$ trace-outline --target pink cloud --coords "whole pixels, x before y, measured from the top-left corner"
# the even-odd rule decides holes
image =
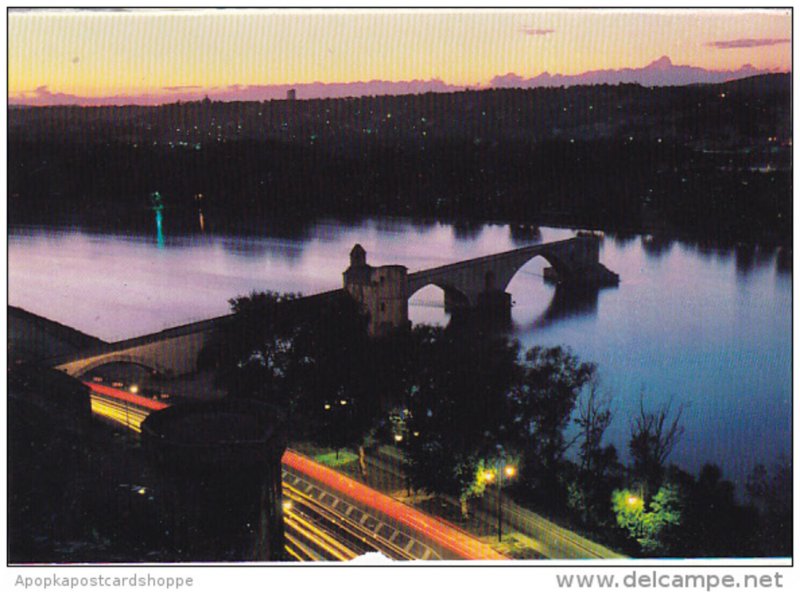
[[[518,30],[526,35],[531,36],[545,36],[553,33],[556,31],[553,29],[544,29],[529,27],[522,27]]]
[[[193,91],[200,90],[204,87],[197,85],[181,85],[179,86],[167,86],[161,87],[165,90],[172,92]]]

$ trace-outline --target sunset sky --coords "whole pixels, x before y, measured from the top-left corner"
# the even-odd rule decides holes
[[[731,71],[749,63],[760,69],[789,71],[791,64],[791,14],[789,10],[504,10],[304,10],[202,10],[60,11],[18,11],[9,13],[8,31],[9,95],[12,101],[34,95],[36,90],[88,97],[152,94],[168,96],[177,87],[217,88],[232,85],[260,85],[379,80],[395,81],[440,79],[455,85],[486,85],[494,76],[512,72],[527,78],[545,72],[574,75],[589,70],[644,66],[666,54],[676,64]]]

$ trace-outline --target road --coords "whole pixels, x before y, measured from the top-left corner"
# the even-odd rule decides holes
[[[290,558],[300,561],[349,561],[366,553],[377,552],[391,560],[412,560],[463,559],[496,560],[505,558],[486,545],[445,521],[432,517],[288,449],[283,458],[283,481],[286,552]],[[92,412],[101,418],[140,433],[142,422],[150,412],[168,407],[166,403],[139,396],[124,390],[85,381],[91,390]]]
[[[300,488],[290,485],[285,480],[283,484],[284,508],[284,522],[286,533],[286,550],[288,555],[299,561],[344,561],[351,560],[366,553],[376,552],[390,559],[401,560],[416,559],[413,555],[399,544],[397,540],[393,543],[380,537],[355,517],[343,515],[333,510],[302,490],[304,483],[298,479],[292,479],[293,475],[287,475],[288,479],[294,481]],[[343,503],[340,499],[338,505]]]
[[[541,516],[518,505],[506,495],[502,495],[503,515],[504,523],[532,538],[537,542],[537,550],[543,557],[551,559],[625,559],[624,555],[619,554],[572,531],[557,525]],[[368,457],[375,468],[390,474],[401,483],[404,477],[397,466],[403,460],[400,452],[391,447],[381,447],[379,454]],[[497,491],[489,487],[480,501],[480,508],[473,512],[479,520],[496,528]],[[458,505],[456,501],[451,499],[451,503]]]
[[[366,513],[374,517],[374,523],[362,518],[361,523],[366,525],[384,540],[398,538],[391,530],[413,537],[420,543],[421,547],[416,547],[412,544],[407,545],[407,549],[417,549],[411,554],[420,559],[440,558],[444,559],[501,560],[506,558],[466,532],[447,522],[396,500],[338,472],[315,462],[291,450],[287,450],[283,457],[284,468],[289,472],[299,473],[305,479],[348,503],[342,508],[336,507],[339,512],[348,516]],[[435,555],[426,555],[422,547],[428,546]]]

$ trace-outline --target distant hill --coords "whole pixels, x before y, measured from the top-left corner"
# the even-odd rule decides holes
[[[546,72],[530,78],[524,78],[512,73],[493,78],[489,86],[495,88],[529,88],[605,84],[638,84],[649,87],[680,86],[695,84],[721,83],[732,80],[772,73],[764,70],[760,70],[748,64],[736,70],[712,70],[686,65],[675,65],[667,55],[662,57],[641,68],[608,69],[589,71],[574,75],[550,74]]]
[[[10,141],[61,141],[85,143],[110,142],[158,147],[206,149],[211,145],[235,141],[316,146],[349,153],[366,143],[383,145],[434,140],[503,141],[516,138],[536,140],[650,137],[671,138],[678,142],[719,141],[725,129],[726,142],[746,145],[770,129],[769,137],[790,135],[791,79],[790,74],[764,74],[733,81],[675,86],[649,87],[636,83],[574,85],[569,87],[505,88],[451,92],[433,92],[356,98],[226,102],[207,99],[156,106],[49,107],[8,110],[8,137]],[[655,68],[668,69],[680,68],[662,63]]]
[[[157,106],[17,108],[8,112],[8,220],[21,224],[42,222],[42,217],[110,221],[153,225],[146,196],[156,190],[166,197],[168,224],[195,225],[200,203],[207,222],[239,224],[237,216],[252,220],[282,216],[301,221],[324,215],[360,216],[373,214],[475,219],[552,220],[595,228],[641,228],[658,223],[696,234],[783,241],[791,239],[792,108],[790,74],[769,74],[712,84],[651,87],[630,83],[533,88],[510,88],[330,99],[222,102],[208,99]],[[673,70],[664,60],[651,69]]]
[[[487,85],[470,87],[450,84],[438,79],[398,81],[375,80],[334,83],[317,82],[300,84],[252,85],[237,84],[217,87],[170,86],[145,94],[90,97],[54,92],[44,85],[24,94],[9,95],[10,105],[48,106],[61,105],[92,106],[133,105],[156,105],[181,101],[197,101],[206,97],[215,101],[260,101],[285,99],[289,90],[294,91],[297,99],[317,99],[374,96],[390,96],[427,93],[449,93],[464,90],[485,90],[505,88],[537,88],[605,84],[638,84],[648,87],[717,83],[773,72],[758,69],[748,64],[736,70],[710,70],[694,66],[673,64],[669,56],[664,56],[643,67],[595,70],[572,75],[545,72],[535,76],[526,78],[512,72],[494,77]]]
[[[791,84],[792,86],[791,73],[764,74],[726,82],[723,86],[728,90],[750,94],[771,94],[780,93],[791,94]]]

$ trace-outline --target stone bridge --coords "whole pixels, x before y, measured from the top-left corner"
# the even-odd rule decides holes
[[[138,365],[166,377],[171,377],[194,373],[198,368],[198,359],[202,350],[214,330],[231,316],[224,316],[168,329],[160,332],[117,342],[105,344],[74,354],[48,360],[49,365],[72,376],[81,376],[100,366],[112,363],[128,363]]]
[[[436,285],[445,292],[445,306],[450,309],[463,308],[498,307],[510,314],[510,296],[505,291],[512,278],[531,259],[541,255],[552,266],[544,271],[559,283],[562,290],[581,284],[596,285],[617,284],[618,276],[599,263],[599,239],[592,237],[577,237],[570,239],[530,246],[407,274],[407,268],[401,265],[370,266],[366,262],[366,251],[358,244],[350,253],[350,266],[344,273],[344,288],[284,302],[279,304],[282,318],[291,320],[322,304],[326,300],[348,294],[362,304],[370,319],[370,334],[379,335],[391,329],[408,325],[408,298],[427,285]],[[113,343],[100,343],[78,353],[71,353],[47,360],[48,365],[74,376],[81,376],[100,366],[111,363],[127,363],[139,365],[168,378],[197,372],[201,353],[211,337],[231,316],[227,315],[160,331],[156,333]]]
[[[112,343],[106,343],[78,352],[46,360],[47,365],[63,371],[72,376],[81,376],[100,366],[112,363],[123,363],[134,364],[155,372],[160,376],[169,378],[195,373],[199,368],[199,362],[204,348],[219,329],[232,319],[232,314],[171,328],[159,332]],[[282,318],[289,319],[298,315],[328,299],[343,295],[343,290],[335,290],[284,302],[279,305]]]
[[[552,266],[544,273],[559,283],[598,285],[618,283],[618,276],[599,263],[599,241],[593,237],[578,237],[560,241],[535,245],[442,266],[409,274],[407,278],[407,289],[409,298],[420,289],[432,284],[442,288],[446,298],[456,305],[460,304],[475,307],[481,303],[482,296],[496,292],[504,292],[515,275],[527,262],[540,255]]]
[[[592,236],[580,236],[570,239],[534,245],[446,265],[409,274],[404,266],[392,265],[373,267],[366,263],[366,253],[360,245],[356,245],[351,252],[351,265],[344,274],[344,288],[364,306],[370,317],[370,330],[372,334],[379,334],[408,323],[408,299],[419,290],[429,285],[436,285],[444,291],[446,310],[484,308],[499,310],[510,317],[511,299],[505,290],[516,273],[529,261],[540,255],[551,265],[545,271],[545,276],[561,284],[562,290],[581,285],[595,286],[616,285],[620,278],[599,262],[599,238]]]

